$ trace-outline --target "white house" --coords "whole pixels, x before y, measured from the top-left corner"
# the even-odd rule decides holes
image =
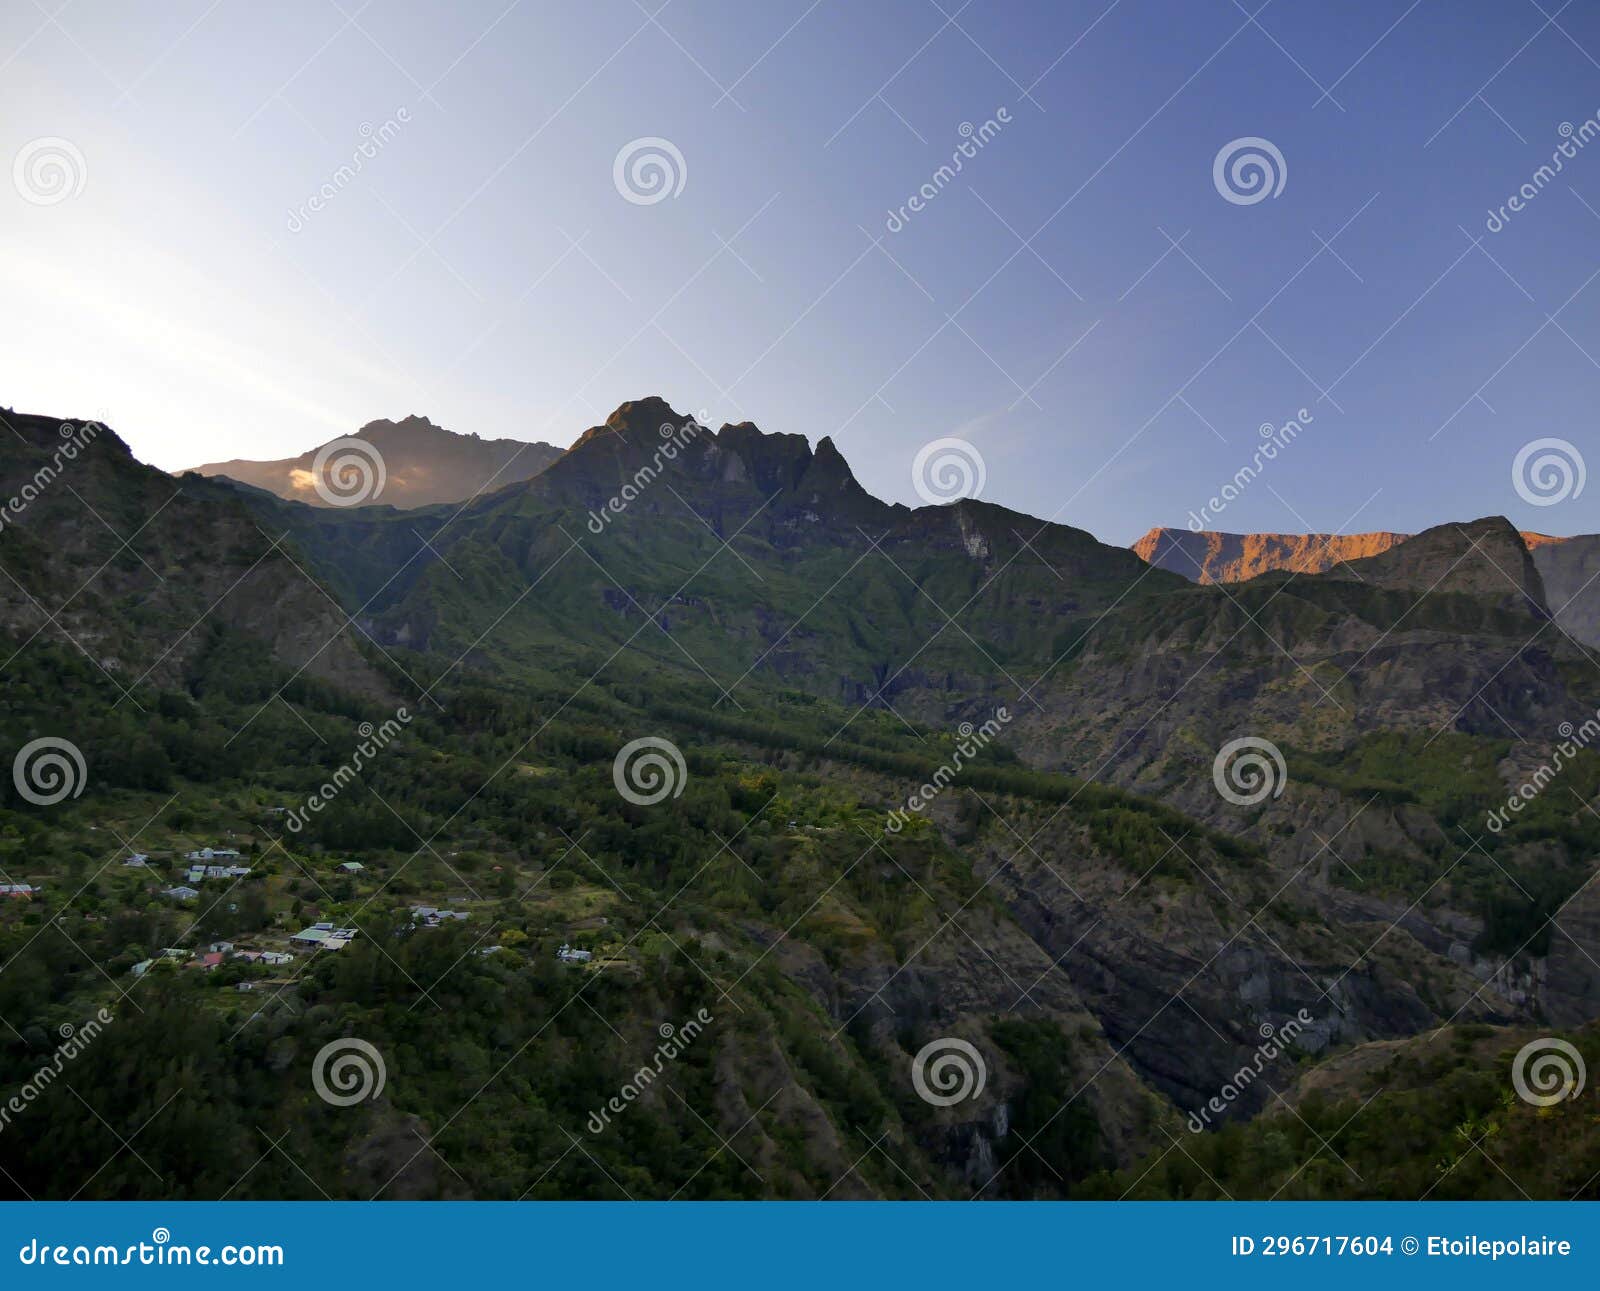
[[[144,976],[156,961],[152,958],[148,958],[134,965],[130,971],[136,978]]]
[[[165,890],[162,894],[181,901],[193,900],[199,896],[199,892],[195,888],[184,885],[179,885]]]
[[[351,874],[363,873],[366,867],[362,863],[353,861],[348,861],[341,864],[337,867],[340,871]]]
[[[558,950],[558,958],[561,962],[570,963],[586,963],[592,960],[592,951],[573,948],[564,943]]]
[[[225,953],[232,952],[236,946],[230,941],[217,941],[209,944],[209,951],[213,953]]]

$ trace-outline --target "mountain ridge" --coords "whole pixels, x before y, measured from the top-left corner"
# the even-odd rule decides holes
[[[379,419],[366,423],[353,436],[339,437],[293,457],[269,460],[235,459],[206,463],[172,472],[176,476],[192,473],[207,477],[220,476],[265,490],[285,499],[323,507],[348,505],[348,493],[337,486],[337,462],[324,464],[318,481],[317,457],[352,439],[373,446],[383,464],[382,485],[358,500],[406,509],[459,501],[518,482],[547,468],[562,455],[562,450],[548,443],[505,438],[485,440],[474,434],[451,431],[426,417],[411,413],[398,421]]]

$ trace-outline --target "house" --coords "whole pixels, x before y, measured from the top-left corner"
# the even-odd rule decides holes
[[[234,943],[227,941],[217,941],[209,944],[208,951],[215,953],[227,953],[234,950]]]
[[[42,889],[28,884],[0,884],[0,895],[10,899],[29,899]]]
[[[162,957],[180,962],[187,959],[191,956],[192,952],[184,948],[176,947],[163,948],[161,953]]]
[[[187,882],[192,884],[203,881],[205,874],[205,869],[201,866],[190,867],[185,876]]]
[[[291,936],[289,940],[293,943],[306,946],[340,950],[358,935],[358,929],[351,927],[335,927],[331,922],[320,922]]]
[[[236,984],[236,990],[243,992],[247,992],[254,989],[254,983],[247,981],[242,981]]]
[[[149,857],[147,854],[134,853],[122,862],[123,867],[142,868],[148,867]]]
[[[198,966],[205,971],[210,971],[222,966],[224,956],[220,953],[209,952],[199,957]]]
[[[235,959],[242,960],[248,963],[255,963],[262,959],[264,952],[253,950],[235,950],[231,956]]]
[[[348,861],[340,864],[337,868],[344,873],[355,874],[364,872],[366,867],[362,863],[353,861]]]
[[[147,958],[134,965],[130,971],[137,978],[143,977],[155,963],[154,958]]]
[[[503,953],[506,948],[502,945],[496,944],[485,948],[480,949],[478,953],[482,956],[487,956],[499,953]]]
[[[565,963],[588,963],[592,958],[592,951],[573,948],[564,943],[558,950],[558,960]]]
[[[295,955],[285,952],[266,951],[260,953],[260,962],[265,965],[274,966],[280,966],[285,965],[293,961]]]
[[[469,917],[467,912],[442,909],[430,906],[418,906],[411,909],[413,923],[428,927],[436,927],[447,920],[463,921]]]
[[[185,855],[185,859],[191,862],[208,862],[213,860],[238,859],[242,856],[238,850],[230,848],[203,848],[196,851],[191,851]]]
[[[184,885],[180,885],[164,890],[163,895],[182,901],[192,900],[198,897],[199,893],[195,888]]]
[[[252,872],[252,867],[247,867],[234,865],[226,867],[225,872],[225,877],[232,878],[240,878],[249,876]]]

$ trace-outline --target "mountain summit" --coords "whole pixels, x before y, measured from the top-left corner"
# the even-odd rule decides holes
[[[438,425],[425,416],[410,415],[399,421],[375,420],[362,427],[353,437],[371,446],[384,463],[384,487],[367,500],[404,509],[465,500],[481,491],[492,491],[537,475],[562,455],[562,450],[551,444],[510,439],[484,440],[473,434],[458,434]],[[332,505],[316,488],[314,467],[319,455],[337,440],[295,457],[268,461],[238,459],[204,464],[188,469],[203,476],[221,476],[265,490],[285,499],[320,507]]]

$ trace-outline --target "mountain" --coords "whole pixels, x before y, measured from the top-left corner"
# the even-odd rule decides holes
[[[47,736],[71,738],[88,768],[80,796],[45,806],[0,778],[0,872],[43,890],[0,906],[0,1077],[19,1084],[47,1058],[59,1024],[130,995],[115,1034],[75,1061],[72,1086],[113,1124],[147,1125],[134,1162],[71,1100],[39,1099],[7,1162],[7,1184],[38,1196],[905,1197],[1193,1196],[1192,1159],[1239,1195],[1422,1195],[1459,1124],[1488,1115],[1506,1086],[1499,1048],[1535,1031],[1579,1034],[1600,1012],[1600,754],[1559,749],[1600,706],[1600,665],[1552,624],[1554,579],[1504,517],[1447,524],[1317,574],[1274,571],[1235,585],[1199,585],[1087,534],[978,500],[910,509],[868,495],[835,443],[741,425],[704,428],[655,397],[626,402],[544,472],[455,505],[315,507],[221,480],[167,476],[136,463],[110,432],[57,470],[53,419],[19,419],[28,450],[0,438],[0,492],[37,494],[0,517],[0,564],[21,589],[1,629],[0,760]],[[176,877],[184,853],[228,839],[253,871],[177,905],[161,879],[111,863],[135,846]],[[388,1063],[382,1096],[333,1111],[312,1093],[315,1061],[356,1038]],[[1562,1137],[1530,1112],[1507,1132],[1594,1194],[1593,1135]],[[298,954],[292,965],[134,966],[212,939]],[[968,1063],[967,1098],[929,1097],[930,1053]],[[290,945],[289,934],[319,920],[359,932],[338,955]],[[1458,1197],[1513,1185],[1472,1166],[1431,1190]],[[1354,1181],[1330,1154],[1353,1144],[1374,1173]],[[1520,1157],[1508,1176],[1534,1195],[1556,1195]],[[426,927],[412,907],[455,909],[469,918]],[[1205,1112],[1193,1156],[1170,1147]],[[103,671],[109,641],[138,664]]]
[[[1241,582],[1269,571],[1284,570],[1299,573],[1323,573],[1344,561],[1377,555],[1404,540],[1410,535],[1382,532],[1343,535],[1331,534],[1239,534],[1214,531],[1195,531],[1155,526],[1132,546],[1132,551],[1151,564],[1202,584]]]
[[[202,476],[223,476],[311,506],[352,505],[345,500],[355,496],[359,502],[388,504],[402,509],[460,501],[519,482],[539,473],[561,456],[562,450],[550,444],[509,439],[488,440],[452,432],[414,414],[399,421],[377,420],[364,425],[353,438],[367,446],[367,451],[338,452],[349,440],[336,440],[293,458],[270,461],[235,460],[205,464],[188,469]],[[338,479],[340,457],[350,458],[352,473],[346,483]],[[327,452],[321,471],[324,489],[317,489],[317,460]],[[381,482],[372,463],[382,462]]]
[[[1202,584],[1243,582],[1274,571],[1316,575],[1380,554],[1411,539],[1412,535],[1383,532],[1343,535],[1321,534],[1239,534],[1154,527],[1132,546],[1134,552],[1152,565]],[[1600,535],[1559,537],[1524,531],[1520,536],[1544,585],[1551,616],[1558,627],[1585,646],[1600,647]],[[1506,552],[1507,564],[1522,566],[1521,554]]]

